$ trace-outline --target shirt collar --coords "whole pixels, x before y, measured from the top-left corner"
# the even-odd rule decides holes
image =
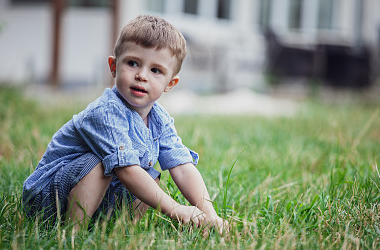
[[[149,126],[153,133],[157,135],[157,136],[154,135],[154,137],[158,137],[160,136],[163,130],[163,127],[168,123],[168,119],[164,116],[162,111],[157,103],[155,102],[148,115],[149,125]],[[112,89],[112,90],[117,96],[125,105],[131,112],[135,112],[130,105],[121,95],[118,91],[115,85]]]
[[[132,109],[129,104],[121,95],[118,91],[115,85],[112,89],[112,90],[122,102],[126,105],[128,109],[132,110]]]

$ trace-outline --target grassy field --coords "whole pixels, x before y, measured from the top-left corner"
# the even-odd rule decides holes
[[[204,178],[218,213],[231,223],[230,233],[222,237],[212,231],[208,238],[203,238],[201,229],[192,229],[174,222],[153,210],[149,210],[145,217],[136,225],[131,225],[127,212],[121,211],[110,222],[98,221],[90,231],[80,231],[74,238],[70,226],[59,225],[48,227],[39,221],[30,221],[24,218],[21,201],[22,184],[36,166],[53,134],[59,128],[84,106],[79,105],[45,107],[27,99],[17,90],[0,87],[0,249],[195,249],[371,249],[380,248],[380,179],[377,168],[380,151],[380,105],[361,100],[343,103],[335,102],[330,104],[314,101],[305,102],[301,111],[295,117],[269,118],[246,116],[226,117],[186,116],[176,117],[177,129],[186,145],[198,152],[202,156],[198,167]],[[181,203],[185,202],[166,172],[164,171],[161,186]]]

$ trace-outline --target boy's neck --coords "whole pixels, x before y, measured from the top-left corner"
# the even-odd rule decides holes
[[[149,127],[148,124],[148,117],[147,115],[144,119],[143,117],[143,120],[146,126]]]
[[[146,126],[148,127],[148,115],[152,107],[148,108],[147,106],[147,108],[139,109],[138,110],[133,108],[130,106],[131,108],[137,112],[142,119]]]

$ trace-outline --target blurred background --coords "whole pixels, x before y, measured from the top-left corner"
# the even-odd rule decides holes
[[[179,28],[187,39],[189,51],[180,74],[181,82],[177,89],[200,94],[221,94],[242,89],[247,89],[262,93],[268,91],[269,86],[285,86],[284,88],[312,89],[319,86],[356,90],[369,89],[378,83],[380,67],[380,0],[110,0],[0,0],[0,82],[11,84],[22,84],[45,86],[55,86],[62,90],[80,88],[103,88],[112,85],[107,63],[107,56],[112,54],[113,47],[117,34],[126,23],[139,14],[149,13],[163,17]]]

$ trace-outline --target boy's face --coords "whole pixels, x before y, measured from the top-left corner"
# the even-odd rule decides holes
[[[115,79],[117,90],[126,101],[141,115],[147,116],[154,103],[163,93],[168,91],[178,83],[179,77],[174,75],[174,70],[178,60],[172,55],[168,49],[157,50],[154,48],[146,48],[132,42],[128,42],[125,50],[116,61],[115,57],[109,57],[109,65]]]

